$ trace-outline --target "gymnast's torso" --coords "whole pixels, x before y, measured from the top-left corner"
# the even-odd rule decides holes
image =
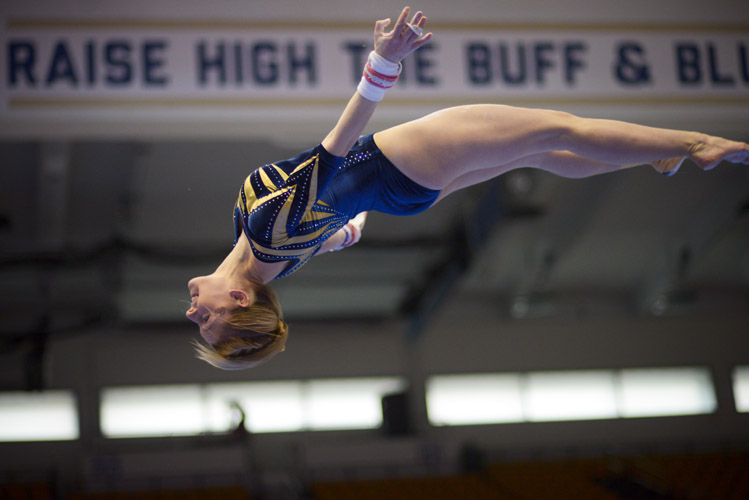
[[[399,171],[382,153],[374,142],[372,134],[360,138],[345,158],[329,154],[320,144],[290,159],[263,166],[250,174],[241,188],[234,212],[235,244],[243,233],[249,241],[254,256],[262,262],[273,263],[288,261],[288,265],[275,279],[287,276],[301,268],[318,250],[323,243],[359,213],[372,210],[395,215],[411,215],[427,209],[435,202],[440,192],[418,185]]]

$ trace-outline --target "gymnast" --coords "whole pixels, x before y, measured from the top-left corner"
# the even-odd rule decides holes
[[[432,33],[423,33],[427,18],[419,10],[408,23],[411,8],[405,7],[389,33],[390,19],[376,21],[374,31],[374,49],[369,55],[360,84],[332,131],[315,147],[287,160],[263,166],[250,174],[241,187],[234,212],[235,246],[212,274],[191,279],[188,284],[192,302],[186,316],[197,324],[205,344],[195,341],[197,357],[221,369],[243,369],[261,364],[285,349],[288,332],[277,297],[267,283],[294,273],[314,255],[346,248],[359,240],[368,210],[398,215],[411,215],[425,210],[451,193],[521,167],[539,168],[567,178],[581,178],[645,164],[665,175],[673,175],[687,158],[706,171],[724,160],[749,165],[749,145],[699,133],[646,127],[618,121],[581,118],[564,112],[493,105],[455,106],[374,134],[360,137],[379,101],[398,78],[402,59],[432,39]]]

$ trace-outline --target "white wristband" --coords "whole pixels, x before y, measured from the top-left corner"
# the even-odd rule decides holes
[[[351,223],[347,223],[341,230],[343,231],[344,235],[344,241],[337,247],[330,251],[339,251],[352,245],[358,242],[359,232],[357,228]]]
[[[376,71],[383,74],[397,77],[401,73],[402,69],[401,63],[396,63],[389,60],[376,53],[375,51],[371,51],[368,57],[368,62],[372,67]]]
[[[357,89],[358,93],[363,97],[371,101],[377,102],[381,101],[385,94],[385,92],[395,84],[402,69],[402,65],[388,60],[378,54],[373,50],[369,55],[368,60],[363,72],[362,78]]]

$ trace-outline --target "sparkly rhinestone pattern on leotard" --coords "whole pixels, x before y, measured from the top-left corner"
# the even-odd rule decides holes
[[[324,241],[341,228],[350,218],[317,199],[338,170],[344,166],[344,159],[329,154],[319,146],[292,159],[264,166],[250,174],[241,188],[235,210],[235,242],[243,228],[249,238],[254,256],[265,262],[290,261],[290,265],[276,279],[289,275],[306,263],[320,247]]]

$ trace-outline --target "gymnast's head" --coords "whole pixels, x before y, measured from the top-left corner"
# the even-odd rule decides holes
[[[225,277],[215,274],[193,278],[188,284],[191,298],[190,308],[186,313],[187,318],[199,325],[201,336],[207,344],[194,340],[197,357],[216,367],[227,370],[240,370],[260,365],[284,350],[288,334],[288,327],[283,321],[281,308],[275,292],[267,285],[252,282],[236,283]]]

